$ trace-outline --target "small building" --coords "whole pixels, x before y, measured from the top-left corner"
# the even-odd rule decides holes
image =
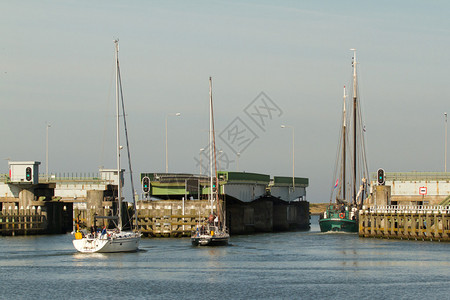
[[[8,162],[9,168],[9,177],[11,183],[21,183],[38,184],[39,180],[39,168],[40,162],[36,161],[22,161],[18,162],[10,161]]]
[[[39,168],[40,162],[34,161],[27,161],[25,162],[9,162],[9,174],[0,175],[0,235],[18,235],[52,233],[62,233],[66,232],[72,228],[72,203],[62,203],[59,198],[54,196],[55,183],[46,182],[39,182]]]
[[[92,223],[94,214],[105,214],[105,209],[110,210],[114,209],[113,199],[117,197],[118,171],[115,169],[102,169],[97,173],[71,173],[38,175],[40,162],[34,161],[26,161],[24,162],[9,162],[9,174],[0,174],[0,223],[9,222],[4,226],[0,224],[0,234],[25,234],[65,232],[73,229],[74,209],[77,216],[82,212],[81,218],[88,226]],[[29,220],[23,221],[26,216],[34,216]],[[124,169],[119,176],[124,175]]]
[[[379,200],[381,196],[380,192],[389,194],[386,199],[381,205],[448,205],[450,198],[450,172],[385,172],[385,181],[383,189],[377,183],[377,174],[371,174],[371,192],[373,197],[368,205],[380,205],[380,202],[377,203],[377,194]]]

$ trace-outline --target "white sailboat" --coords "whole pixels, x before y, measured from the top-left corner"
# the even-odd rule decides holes
[[[89,234],[85,234],[78,229],[75,233],[75,239],[73,240],[73,244],[77,251],[84,253],[96,253],[119,252],[129,252],[138,250],[141,236],[141,234],[138,230],[134,231],[130,230],[123,230],[122,217],[122,181],[120,159],[120,136],[119,131],[120,127],[119,112],[120,114],[119,96],[121,89],[119,91],[120,83],[120,73],[118,55],[119,48],[118,44],[118,40],[114,40],[115,48],[116,80],[116,120],[117,164],[118,186],[117,196],[118,198],[118,215],[110,217],[95,217],[98,219],[112,219],[117,228],[111,229],[104,228],[100,233],[94,232]],[[125,127],[126,129],[126,123],[124,118]],[[125,113],[122,110],[124,117]]]
[[[219,187],[218,182],[216,157],[214,126],[213,106],[212,97],[212,80],[210,76],[209,80],[210,86],[210,133],[209,137],[210,141],[210,153],[209,157],[210,165],[210,199],[211,213],[206,223],[202,225],[198,224],[196,230],[192,232],[191,239],[192,246],[210,246],[227,245],[230,237],[225,223],[224,210],[220,208],[220,203],[218,195],[218,191]],[[216,205],[216,214],[214,211],[214,202]],[[214,169],[212,168],[214,163]]]

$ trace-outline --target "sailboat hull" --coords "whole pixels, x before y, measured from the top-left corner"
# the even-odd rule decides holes
[[[140,233],[130,232],[120,232],[119,234],[109,235],[110,236],[105,235],[100,237],[86,237],[79,239],[73,240],[73,244],[76,250],[82,253],[103,253],[126,252],[130,252],[137,251],[139,247],[140,241]]]
[[[205,236],[202,236],[198,237],[191,237],[191,240],[192,246],[224,246],[228,245],[229,236],[225,237],[217,237]]]
[[[197,230],[192,233],[191,238],[191,242],[193,246],[223,246],[228,245],[229,239],[229,234],[221,228],[215,226],[211,226],[207,225],[206,227],[202,226],[201,228],[197,228]]]
[[[191,237],[191,242],[193,246],[224,246],[228,245],[229,241],[229,235],[217,237],[213,236],[204,235],[202,236],[195,237]]]

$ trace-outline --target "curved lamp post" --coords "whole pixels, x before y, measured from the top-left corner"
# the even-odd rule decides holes
[[[295,191],[295,137],[295,133],[294,128],[293,126],[285,125],[281,125],[281,128],[291,128],[292,130],[292,167],[292,175],[293,191]]]
[[[178,112],[179,113],[171,113],[166,115],[165,122],[165,161],[166,173],[168,173],[168,124],[167,126],[168,121],[168,117],[171,116],[179,116],[182,114]]]

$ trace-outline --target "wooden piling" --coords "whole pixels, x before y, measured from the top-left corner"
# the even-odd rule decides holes
[[[199,200],[190,200],[186,202],[184,212],[184,214],[179,200],[166,200],[162,201],[143,201],[139,203],[137,207],[138,215],[138,224],[144,236],[159,237],[177,237],[190,236],[192,231],[195,230],[197,225],[200,225],[205,223],[210,213],[210,205],[209,201]]]
[[[375,206],[361,210],[359,217],[359,237],[365,237],[392,238],[412,240],[443,241],[450,242],[450,206]]]
[[[28,209],[5,209],[0,212],[0,232],[2,236],[28,235],[41,234],[45,233],[45,226],[46,222],[45,217],[39,209],[39,211]]]

